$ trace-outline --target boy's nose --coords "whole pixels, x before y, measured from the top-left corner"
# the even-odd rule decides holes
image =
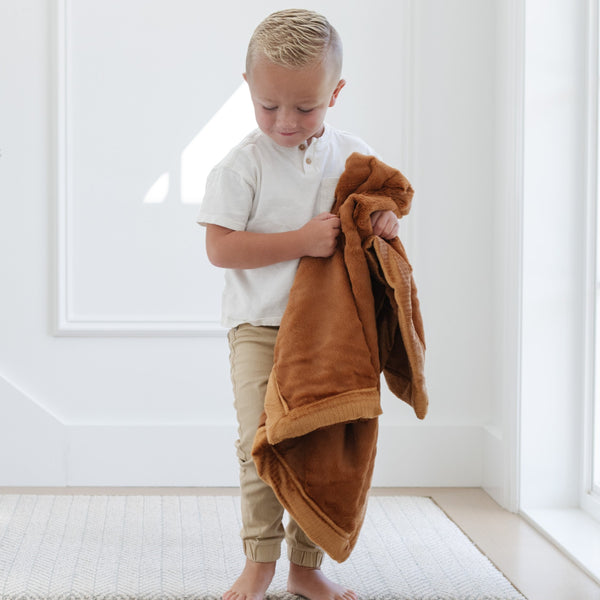
[[[293,129],[296,124],[296,116],[294,111],[288,110],[280,110],[278,116],[278,125],[280,129],[284,130],[289,129]]]

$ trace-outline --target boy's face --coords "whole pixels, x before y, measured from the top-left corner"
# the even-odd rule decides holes
[[[292,69],[275,64],[264,57],[257,57],[253,62],[251,70],[243,76],[248,83],[255,110],[256,121],[260,129],[280,146],[293,147],[313,138],[322,135],[325,116],[328,108],[334,105],[340,91],[345,84],[344,80],[337,81],[327,61],[297,69]]]

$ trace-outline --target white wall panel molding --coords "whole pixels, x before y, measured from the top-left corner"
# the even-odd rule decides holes
[[[132,0],[128,3],[54,0],[55,162],[55,315],[54,334],[66,336],[223,335],[219,325],[221,272],[211,267],[203,254],[202,232],[192,223],[202,189],[190,190],[188,150],[197,145],[205,126],[239,87],[239,80],[229,88],[215,77],[206,48],[215,43],[208,22],[226,18],[224,5],[199,8],[198,2],[178,3],[168,13],[165,4]],[[406,0],[399,9],[403,31],[399,46],[402,89],[388,95],[400,111],[393,135],[379,134],[384,141],[374,145],[411,179],[415,153],[413,147],[413,0]],[[418,209],[401,223],[401,235],[411,256]],[[316,8],[343,22],[334,3],[325,1]],[[365,102],[358,94],[346,103],[353,122],[358,121],[355,103]],[[196,84],[198,72],[211,79],[211,86]],[[246,39],[246,24],[234,24],[243,33],[239,39]],[[193,22],[198,29],[195,36],[185,34]],[[148,15],[141,23],[133,19],[141,11]],[[233,48],[237,63],[241,52]],[[223,66],[233,60],[226,55]]]
[[[79,177],[75,158],[87,150],[76,139],[79,130],[86,127],[89,121],[75,119],[75,92],[79,82],[74,67],[73,33],[80,25],[74,15],[75,4],[69,0],[54,0],[53,33],[51,37],[54,48],[53,75],[54,79],[55,191],[54,237],[55,241],[54,282],[55,301],[53,311],[55,317],[54,334],[67,336],[194,335],[205,336],[223,335],[224,331],[219,324],[219,311],[214,300],[205,314],[192,314],[185,310],[170,309],[168,299],[157,310],[150,313],[142,307],[138,310],[124,310],[120,315],[118,303],[103,300],[88,290],[92,275],[88,278],[81,275],[94,271],[100,278],[103,272],[97,270],[98,262],[85,255],[83,241],[91,231],[82,227],[80,215],[89,204],[89,199],[77,191],[76,178],[89,180],[97,176],[82,160],[79,169],[88,171]],[[175,284],[180,283],[179,298],[195,292],[198,299],[208,294],[214,296],[220,275],[210,271],[203,273],[201,255],[195,269],[189,273],[189,288],[185,282],[185,277],[174,278]],[[121,234],[116,226],[112,229],[107,229],[103,237],[105,245],[98,247],[98,256],[105,254],[107,261],[120,262],[107,250]],[[134,281],[140,273],[132,269],[131,280],[116,279],[123,288],[117,293],[135,295],[137,286]],[[148,204],[142,208],[137,207],[140,222],[156,211],[166,209]],[[198,227],[197,248],[203,248],[202,232],[190,216],[183,221],[184,228]],[[161,284],[156,284],[145,297],[161,293]],[[165,247],[178,242],[175,234],[172,240],[163,240]],[[140,286],[151,279],[152,274],[146,274],[145,279],[140,279]],[[187,218],[195,208],[188,206],[185,214]],[[163,290],[170,285],[169,281],[164,281]],[[89,85],[89,81],[83,81],[82,87]],[[189,300],[185,306],[194,308]],[[156,278],[160,278],[161,272],[157,270]],[[132,235],[131,246],[136,246]],[[112,37],[108,31],[105,39]],[[175,270],[178,260],[173,260]],[[82,8],[78,15],[86,13]],[[201,277],[206,278],[203,286]]]

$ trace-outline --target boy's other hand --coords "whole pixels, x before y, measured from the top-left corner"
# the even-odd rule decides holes
[[[337,237],[340,231],[341,222],[338,216],[326,212],[320,214],[313,218],[299,230],[304,239],[305,245],[305,255],[315,257],[329,257],[335,252]]]
[[[376,211],[371,214],[371,222],[374,235],[381,237],[387,240],[392,239],[397,236],[399,226],[398,219],[392,210],[386,210],[384,211]]]

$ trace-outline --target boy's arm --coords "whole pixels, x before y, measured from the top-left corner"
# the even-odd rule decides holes
[[[340,221],[338,217],[329,213],[322,213],[312,219],[298,230],[279,233],[260,233],[245,231],[238,231],[208,223],[206,230],[206,247],[208,258],[212,264],[219,267],[237,269],[248,269],[261,267],[306,256],[327,257],[333,254],[340,229]]]

